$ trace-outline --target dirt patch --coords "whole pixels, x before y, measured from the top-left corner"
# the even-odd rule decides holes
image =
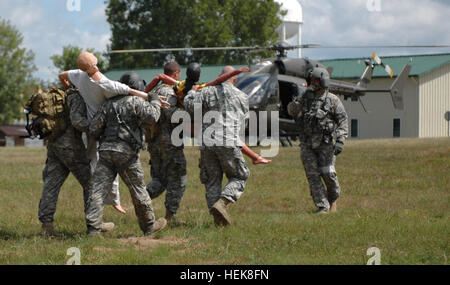
[[[146,237],[136,237],[122,238],[117,240],[120,244],[127,245],[132,245],[137,250],[143,250],[156,247],[162,245],[174,245],[172,246],[183,244],[187,244],[188,240],[170,236],[159,239],[157,239]],[[104,252],[122,252],[128,250],[125,248],[110,248],[102,246],[96,246],[92,249],[95,251]]]
[[[189,240],[179,238],[172,236],[168,236],[170,237],[165,237],[160,239],[156,239],[147,237],[133,237],[118,239],[119,243],[130,245],[134,245],[136,249],[139,249],[154,248],[161,245],[173,245],[173,246],[187,243],[188,241]]]

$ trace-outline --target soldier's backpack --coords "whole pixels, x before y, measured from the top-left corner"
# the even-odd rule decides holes
[[[25,105],[25,111],[27,119],[27,124],[26,128],[31,138],[37,137],[41,139],[47,138],[50,142],[63,134],[67,127],[67,120],[68,116],[66,108],[66,101],[67,95],[65,91],[56,87],[51,87],[45,90],[40,90],[36,93],[32,95]]]

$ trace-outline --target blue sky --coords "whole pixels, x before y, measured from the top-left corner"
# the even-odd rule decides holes
[[[80,11],[69,11],[67,8],[67,0],[0,0],[0,17],[4,19],[8,19],[22,34],[24,38],[23,46],[32,50],[35,54],[35,63],[39,70],[36,72],[35,76],[45,79],[54,79],[58,73],[53,67],[50,57],[55,54],[61,54],[63,46],[70,45],[79,46],[85,48],[94,48],[99,51],[105,51],[111,35],[109,24],[107,23],[104,11],[105,7],[104,0],[80,0]]]
[[[420,44],[450,44],[450,1],[440,0],[299,0],[303,8],[303,23],[302,43],[316,43],[326,45],[365,45],[374,44],[378,45],[387,44],[401,45]],[[104,12],[106,6],[103,0],[80,0],[80,11],[68,11],[67,2],[73,0],[0,0],[0,18],[7,19],[24,35],[24,41],[23,46],[35,52],[35,63],[39,70],[35,73],[36,77],[54,80],[57,74],[56,70],[52,66],[50,56],[62,53],[62,47],[70,44],[86,48],[93,48],[99,51],[105,51],[111,35],[111,31]],[[304,49],[301,55],[316,59],[354,57],[363,57],[370,56],[373,50],[361,49]],[[382,56],[393,55],[433,53],[450,53],[450,48],[444,49],[379,49],[375,51]],[[377,1],[381,4],[379,11],[368,11],[367,6],[367,1]]]

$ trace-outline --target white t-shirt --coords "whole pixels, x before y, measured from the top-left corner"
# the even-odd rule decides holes
[[[126,85],[119,82],[110,80],[102,74],[102,78],[99,82],[95,82],[92,78],[89,77],[87,73],[79,69],[77,70],[71,70],[68,72],[68,76],[71,83],[77,87],[87,106],[88,119],[91,120],[104,101],[109,98],[119,95],[124,95],[129,93],[130,87]]]

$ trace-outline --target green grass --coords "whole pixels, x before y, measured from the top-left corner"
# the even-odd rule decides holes
[[[42,173],[46,152],[45,148],[0,148],[0,264],[65,264],[70,257],[66,254],[69,248],[78,247],[81,251],[81,264],[228,264],[251,265],[274,264],[278,265],[323,264],[365,264],[370,257],[365,254],[369,247],[378,247],[381,251],[381,264],[447,264],[449,254],[450,139],[399,139],[395,140],[374,140],[348,141],[342,154],[338,157],[336,166],[343,194],[338,202],[338,213],[318,216],[311,213],[315,210],[299,155],[299,148],[281,148],[280,153],[269,166],[249,165],[251,172],[245,191],[240,200],[228,209],[234,224],[227,228],[216,228],[207,210],[203,186],[200,182],[198,164],[199,150],[188,147],[186,154],[188,161],[188,180],[187,189],[178,215],[187,225],[165,230],[157,236],[159,244],[151,246],[119,242],[120,239],[141,236],[128,191],[121,181],[122,203],[128,211],[127,215],[119,215],[110,206],[105,209],[104,221],[113,221],[117,228],[102,239],[86,239],[81,188],[71,174],[61,190],[55,221],[56,229],[63,233],[63,237],[48,239],[39,236],[40,226],[37,216],[37,209],[42,189]],[[153,201],[156,217],[164,216],[164,195]],[[149,179],[148,152],[142,152],[141,157],[146,175],[146,183]]]

